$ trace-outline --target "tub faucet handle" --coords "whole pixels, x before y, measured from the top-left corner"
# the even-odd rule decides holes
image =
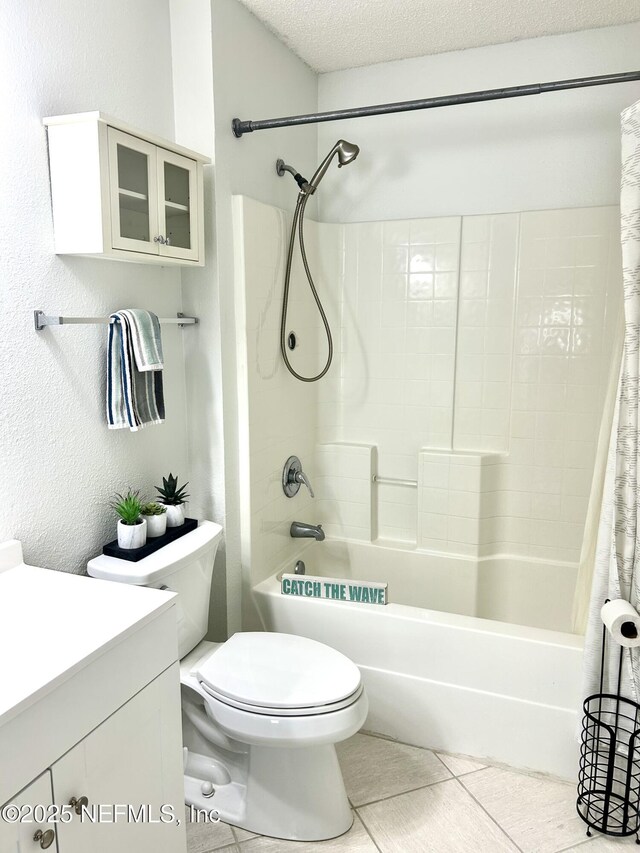
[[[313,489],[309,480],[304,471],[301,470],[295,473],[295,481],[300,484],[304,484],[309,491],[311,497],[313,498],[315,497]]]
[[[295,456],[291,456],[286,461],[283,469],[282,480],[282,485],[284,493],[287,497],[291,498],[297,494],[301,485],[305,485],[309,491],[311,497],[314,498],[314,492],[310,482],[303,470],[302,464],[299,458]]]

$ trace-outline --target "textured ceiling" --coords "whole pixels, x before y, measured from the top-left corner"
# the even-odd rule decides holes
[[[314,70],[324,72],[406,58],[625,23],[640,20],[640,0],[484,0],[483,4],[475,0],[349,0],[241,0],[245,5]]]

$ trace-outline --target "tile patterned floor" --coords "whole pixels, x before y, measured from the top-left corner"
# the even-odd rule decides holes
[[[349,832],[337,839],[320,843],[288,842],[258,836],[221,824],[188,825],[188,853],[293,853],[473,853],[614,853],[629,845],[636,849],[633,838],[622,841],[598,836],[587,838],[584,825],[575,813],[575,786],[542,776],[525,774],[499,767],[487,766],[469,758],[441,754],[360,733],[337,747],[348,794],[354,810],[354,824]]]

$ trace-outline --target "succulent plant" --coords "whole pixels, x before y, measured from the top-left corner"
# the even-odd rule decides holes
[[[110,503],[110,507],[116,512],[125,525],[134,525],[139,522],[144,500],[140,495],[139,490],[132,491],[131,488],[126,494],[116,493],[114,497]]]
[[[163,487],[155,486],[160,496],[161,503],[168,505],[182,505],[190,495],[184,493],[189,483],[186,483],[182,486],[178,486],[178,479],[170,473],[167,478],[163,477]]]
[[[142,506],[141,513],[144,516],[156,516],[161,515],[166,513],[166,506],[160,503],[154,502],[150,502]]]

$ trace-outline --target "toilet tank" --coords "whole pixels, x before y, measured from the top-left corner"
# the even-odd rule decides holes
[[[90,577],[173,591],[179,594],[177,605],[179,658],[183,657],[203,639],[208,628],[210,592],[215,556],[222,534],[221,526],[209,521],[201,521],[196,529],[163,547],[138,562],[131,562],[104,555],[99,556],[88,562],[87,570]]]

